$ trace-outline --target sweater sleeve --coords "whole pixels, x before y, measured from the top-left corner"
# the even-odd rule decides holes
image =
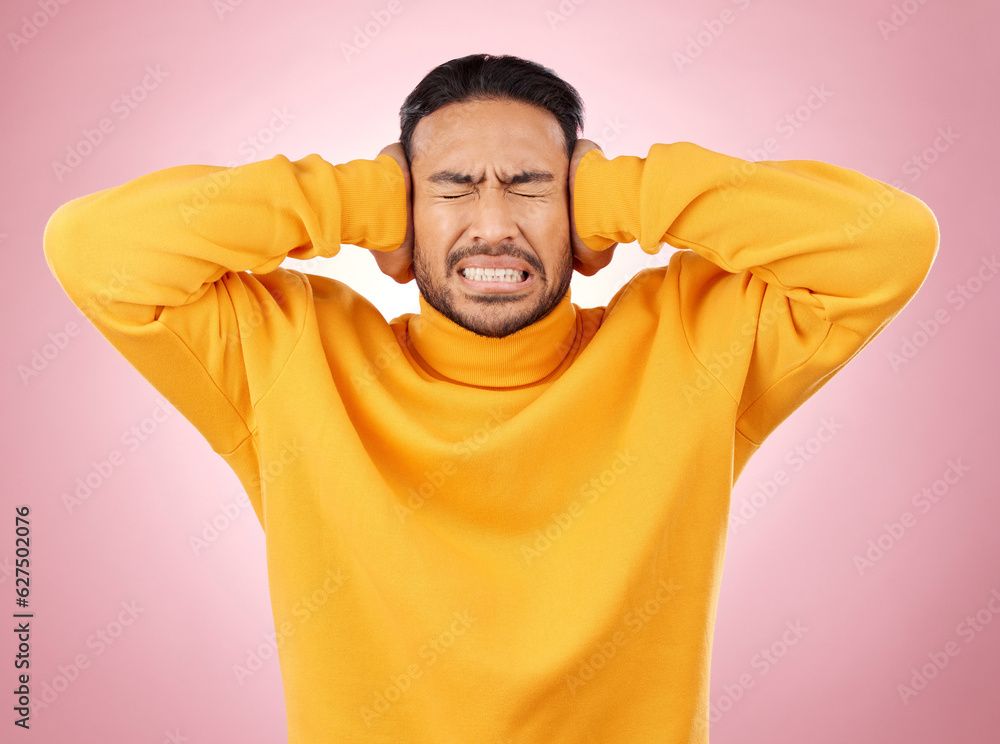
[[[48,220],[43,240],[46,263],[67,295],[106,339],[195,426],[241,478],[262,523],[260,496],[250,474],[259,473],[254,407],[280,373],[302,333],[311,302],[311,288],[298,272],[276,270],[287,255],[299,259],[336,256],[342,242],[385,251],[400,246],[406,229],[405,186],[399,165],[388,155],[333,166],[314,153],[294,163],[283,155],[231,168],[195,164],[168,168],[62,204]]]
[[[939,227],[933,212],[918,198],[859,172],[815,161],[744,161],[686,142],[653,145],[647,157],[622,156],[609,160],[598,150],[588,151],[577,167],[574,208],[579,234],[588,246],[599,251],[614,242],[638,242],[643,251],[656,254],[665,243],[681,250],[671,258],[672,301],[680,308],[680,322],[690,348],[707,372],[737,402],[737,433],[746,439],[743,448],[755,449],[769,433],[877,335],[916,293],[931,268],[939,245]]]

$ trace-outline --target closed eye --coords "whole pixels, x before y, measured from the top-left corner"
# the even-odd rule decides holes
[[[449,196],[447,195],[442,198],[449,199],[454,199],[461,198],[465,196],[471,195],[471,191],[470,193],[458,195]],[[527,198],[539,198],[539,195],[534,195],[522,194],[515,192],[510,192],[516,195],[521,196]]]

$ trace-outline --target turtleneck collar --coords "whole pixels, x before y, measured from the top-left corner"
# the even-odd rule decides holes
[[[566,295],[552,311],[542,319],[503,338],[481,336],[459,325],[432,307],[421,294],[419,298],[420,313],[409,315],[407,327],[411,346],[430,373],[453,382],[482,387],[499,388],[521,386],[536,383],[554,372],[573,350],[579,336],[578,314],[567,289]]]

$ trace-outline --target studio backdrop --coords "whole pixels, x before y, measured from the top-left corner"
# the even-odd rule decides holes
[[[848,0],[806,3],[783,0],[473,2],[197,0],[155,3],[67,0],[10,0],[0,12],[0,100],[2,104],[0,242],[7,280],[2,293],[2,433],[0,601],[8,630],[0,641],[4,742],[277,742],[285,739],[285,709],[268,590],[264,534],[237,477],[194,428],[115,351],[64,294],[45,261],[42,239],[47,220],[61,204],[161,169],[185,164],[242,165],[282,154],[294,161],[315,152],[332,164],[371,158],[399,138],[399,106],[423,75],[447,59],[480,52],[517,55],[548,66],[579,90],[587,108],[584,131],[608,156],[646,156],[654,143],[689,142],[749,161],[817,160],[849,168],[915,195],[932,209],[940,225],[940,250],[922,288],[889,327],[767,439],[735,484],[711,662],[710,722],[712,742],[986,744],[1000,738],[997,671],[1000,667],[1000,575],[997,391],[1000,250],[996,228],[1000,142],[997,136],[1000,8],[984,0]],[[287,268],[337,279],[367,297],[387,319],[418,310],[418,289],[381,274],[369,251],[348,244],[332,259],[284,260]],[[571,300],[580,307],[602,307],[637,271],[667,265],[674,247],[650,255],[633,243],[618,246],[612,264],[591,278],[574,273]],[[878,205],[845,223],[846,234],[878,219]],[[18,725],[15,707],[29,697],[30,729]],[[27,673],[27,696],[15,693]]]

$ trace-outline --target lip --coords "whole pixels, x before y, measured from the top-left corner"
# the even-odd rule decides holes
[[[460,269],[456,274],[466,288],[476,292],[487,293],[513,293],[520,292],[532,286],[535,281],[535,275],[530,272],[524,281],[515,283],[500,281],[478,281],[469,279],[462,275]],[[501,267],[504,268],[518,268],[516,267]]]
[[[523,271],[529,273],[529,280],[533,273],[530,266],[523,261],[508,255],[493,256],[483,255],[475,255],[463,259],[456,265],[456,271],[460,273],[464,268],[475,267],[497,269],[510,269]]]

